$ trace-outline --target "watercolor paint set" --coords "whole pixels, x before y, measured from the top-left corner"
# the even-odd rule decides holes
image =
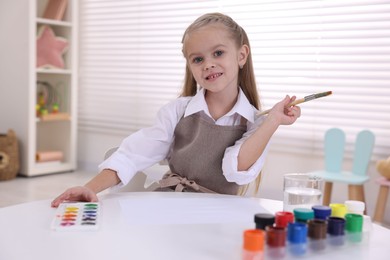
[[[100,217],[101,205],[100,203],[82,202],[77,202],[75,203],[63,203],[58,206],[56,213],[51,225],[52,229],[59,231],[78,231],[82,230],[89,231],[98,230],[99,226],[99,221]]]

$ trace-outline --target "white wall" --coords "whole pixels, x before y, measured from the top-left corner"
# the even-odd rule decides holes
[[[285,153],[270,151],[268,155],[267,161],[263,171],[263,175],[259,195],[260,197],[272,199],[283,200],[283,194],[282,189],[283,183],[282,174],[294,172],[307,172],[323,168],[323,159],[319,156],[313,155],[309,157],[308,155]],[[78,144],[78,160],[80,169],[91,171],[97,171],[98,164],[103,160],[105,152],[111,148],[119,145],[123,137],[119,136],[108,135],[89,132],[79,131]],[[379,186],[375,183],[375,179],[380,176],[375,167],[375,162],[370,164],[368,171],[371,177],[370,181],[365,184],[365,191],[367,211],[368,215],[373,216],[379,190]],[[347,185],[337,183],[333,185],[332,202],[343,202],[348,199],[348,192]],[[386,225],[390,225],[390,198],[387,204],[384,222]],[[345,161],[344,166],[344,170],[351,169],[351,161]]]
[[[123,137],[115,135],[111,135],[101,134],[90,132],[79,131],[78,136],[78,168],[89,171],[96,171],[99,164],[104,158],[105,152],[111,148],[119,146],[123,138]]]

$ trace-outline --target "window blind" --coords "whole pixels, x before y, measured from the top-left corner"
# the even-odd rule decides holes
[[[79,98],[79,128],[83,131],[97,131],[125,136],[138,129],[151,125],[159,108],[178,96],[183,84],[185,61],[181,53],[181,37],[187,26],[200,15],[209,12],[224,12],[234,19],[247,31],[251,44],[256,78],[263,108],[269,108],[288,94],[300,98],[317,92],[334,91],[331,96],[302,104],[302,117],[292,126],[281,126],[273,138],[271,149],[309,154],[322,152],[324,131],[332,127],[340,127],[347,132],[347,153],[351,156],[356,135],[361,129],[370,129],[377,136],[373,159],[387,157],[390,152],[390,29],[390,0],[317,0],[297,1],[293,0],[231,1],[151,1],[80,0],[80,75]]]

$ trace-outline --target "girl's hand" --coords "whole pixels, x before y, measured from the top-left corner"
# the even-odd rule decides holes
[[[58,207],[60,203],[64,202],[65,201],[80,201],[91,202],[95,202],[99,201],[97,196],[92,190],[87,187],[83,186],[76,186],[78,187],[73,187],[68,189],[63,193],[53,200],[51,204],[52,207]]]
[[[300,107],[296,106],[289,106],[296,98],[296,96],[291,97],[291,98],[287,95],[283,100],[275,104],[269,113],[268,117],[271,117],[279,123],[279,125],[290,125],[294,123],[300,116],[301,115],[301,111]]]

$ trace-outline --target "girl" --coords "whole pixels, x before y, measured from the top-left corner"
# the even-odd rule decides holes
[[[131,135],[124,140],[116,152],[99,166],[100,173],[85,185],[68,189],[52,202],[52,206],[56,207],[65,200],[80,201],[98,201],[97,194],[108,187],[126,185],[136,173],[164,159],[168,160],[170,170],[160,182],[160,191],[175,191],[214,192],[228,194],[237,194],[240,186],[250,183],[256,179],[263,166],[268,142],[279,126],[293,124],[300,115],[300,108],[288,105],[296,99],[287,96],[275,105],[267,116],[258,116],[259,102],[253,69],[249,42],[245,31],[228,16],[218,13],[211,13],[202,16],[188,27],[182,39],[182,51],[187,63],[184,86],[180,97],[163,107],[158,113],[156,122],[152,127],[143,129]]]

